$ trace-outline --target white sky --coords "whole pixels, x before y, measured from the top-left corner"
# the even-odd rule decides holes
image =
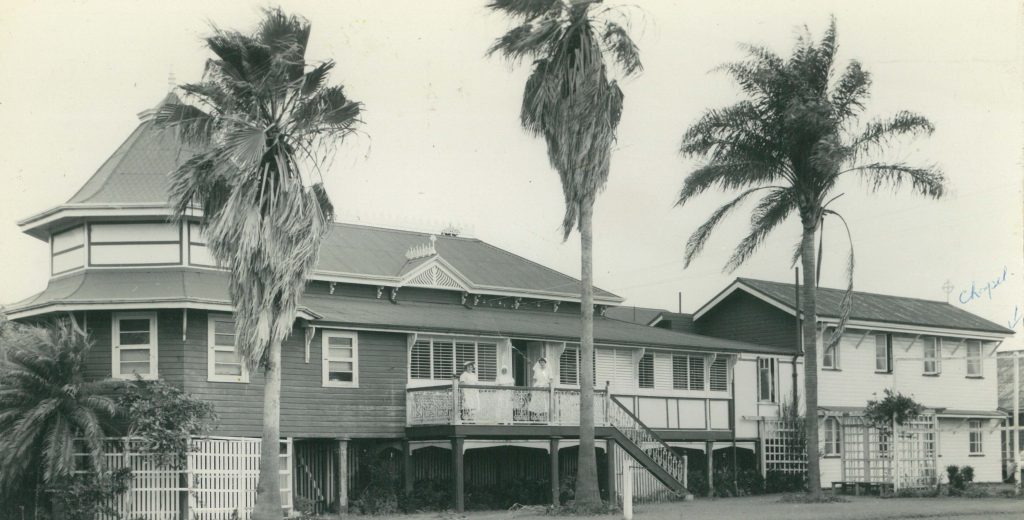
[[[952,194],[940,202],[890,192],[870,197],[859,183],[851,182],[835,206],[852,225],[857,255],[856,286],[862,290],[942,300],[947,279],[955,286],[951,300],[975,281],[979,287],[1008,269],[1007,282],[963,307],[1001,324],[1024,312],[1022,214],[1024,7],[1017,1],[804,1],[645,2],[634,13],[634,32],[647,71],[624,84],[626,104],[608,186],[598,201],[595,222],[595,268],[597,285],[627,298],[627,304],[675,309],[679,290],[684,311],[693,311],[738,276],[791,281],[790,251],[800,232],[796,219],[774,234],[765,248],[733,275],[720,269],[746,229],[749,209],[735,213],[689,270],[681,268],[685,239],[727,196],[713,192],[683,209],[672,207],[683,178],[695,165],[676,154],[681,134],[706,109],[736,102],[738,91],[725,75],[707,73],[715,65],[741,57],[737,42],[761,43],[788,55],[798,26],[807,23],[817,38],[833,12],[838,20],[841,64],[859,58],[874,77],[869,115],[910,109],[929,116],[938,128],[932,138],[895,146],[891,158],[940,164],[948,176]],[[451,221],[484,240],[575,276],[579,273],[578,236],[562,244],[559,230],[563,209],[558,178],[548,165],[543,142],[527,137],[518,125],[518,110],[527,68],[484,57],[487,46],[509,26],[505,19],[484,9],[484,1],[439,2],[353,0],[326,2],[282,1],[285,8],[314,22],[309,58],[337,60],[333,81],[344,84],[350,96],[365,103],[366,135],[343,146],[326,181],[342,220],[438,230]],[[47,282],[47,247],[19,232],[15,221],[66,201],[138,124],[135,114],[162,99],[172,69],[180,83],[198,80],[207,54],[200,41],[211,23],[248,30],[259,17],[259,4],[184,0],[152,2],[7,0],[0,23],[0,171],[6,181],[0,195],[0,302],[11,303],[42,289]],[[828,225],[823,285],[842,287],[847,246],[840,227]]]

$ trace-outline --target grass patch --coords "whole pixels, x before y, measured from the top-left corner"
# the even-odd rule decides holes
[[[821,503],[846,503],[850,501],[844,497],[825,494],[817,497],[807,494],[783,494],[776,502],[781,503],[818,504]]]

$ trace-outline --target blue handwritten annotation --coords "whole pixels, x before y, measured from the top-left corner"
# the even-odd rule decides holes
[[[984,295],[988,297],[988,299],[992,300],[992,291],[1007,281],[1008,273],[1008,269],[1005,265],[999,277],[987,282],[983,285],[978,285],[977,281],[972,281],[970,288],[961,290],[958,297],[960,304],[966,304],[980,298]]]

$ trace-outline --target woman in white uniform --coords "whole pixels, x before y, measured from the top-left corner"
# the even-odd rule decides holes
[[[479,390],[475,389],[461,389],[462,395],[462,420],[472,420],[476,411],[479,407]],[[478,384],[478,377],[476,373],[476,367],[474,362],[470,361],[464,364],[463,372],[460,377],[460,385],[474,385]]]
[[[533,368],[533,378],[532,385],[535,389],[531,391],[530,408],[532,419],[541,422],[548,420],[547,416],[549,411],[549,391],[545,390],[551,385],[551,378],[547,366],[546,358],[540,358],[535,364]]]

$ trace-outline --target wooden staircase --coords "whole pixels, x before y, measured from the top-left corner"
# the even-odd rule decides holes
[[[679,456],[654,432],[616,398],[611,395],[607,409],[607,419],[611,432],[611,436],[619,446],[631,456],[668,488],[679,495],[689,495],[686,486],[686,477],[687,465],[685,460]]]

